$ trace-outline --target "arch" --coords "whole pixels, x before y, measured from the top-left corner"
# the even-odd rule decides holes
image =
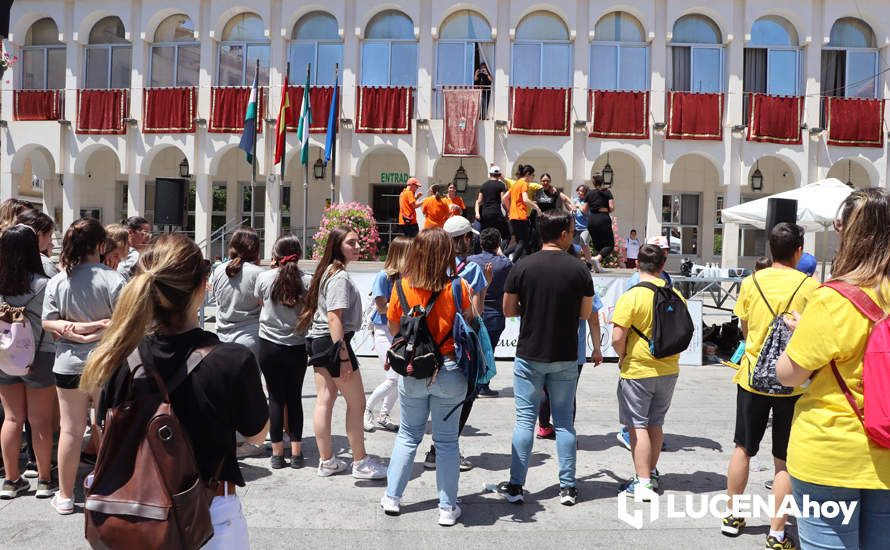
[[[29,12],[19,15],[15,20],[10,22],[10,33],[8,38],[10,42],[18,46],[24,45],[26,36],[31,26],[38,21],[45,18],[51,18],[56,22],[55,17],[45,12]]]
[[[188,162],[190,167],[194,168],[194,163],[192,157],[189,153],[188,149],[178,144],[172,143],[158,143],[150,148],[143,156],[141,164],[139,168],[139,173],[145,175],[150,175],[152,169],[152,165],[158,155],[168,150],[173,149],[177,150]]]
[[[445,157],[441,156],[435,159],[432,169],[432,176],[431,183],[448,184],[453,180],[453,176],[460,165],[462,159],[462,164],[468,175],[469,179],[469,186],[476,187],[482,184],[488,178],[488,164],[483,157],[468,157],[461,159],[457,157]]]
[[[409,167],[410,172],[413,168],[413,164],[408,156],[396,146],[388,144],[377,144],[371,146],[364,150],[356,161],[354,174],[359,175],[364,168],[366,162],[370,156],[380,152],[395,152],[402,156]]]
[[[722,186],[723,174],[723,164],[709,152],[705,151],[696,151],[694,152],[686,152],[678,155],[669,162],[665,159],[665,165],[667,176],[664,183],[670,186],[671,182],[671,175],[677,164],[689,157],[699,157],[705,161],[717,174],[717,184]]]
[[[143,34],[148,42],[153,42],[159,26],[170,17],[176,15],[185,15],[194,23],[198,18],[188,10],[186,5],[181,7],[172,7],[160,9],[148,18],[144,26]]]
[[[630,13],[623,11],[613,11],[603,15],[595,24],[594,37],[594,41],[627,42],[646,42],[646,31],[642,23],[637,17]]]
[[[411,40],[415,39],[413,19],[407,14],[399,9],[384,9],[377,12],[369,19],[364,28],[363,35],[365,39],[394,39]]]
[[[760,46],[788,46],[795,47],[799,46],[799,36],[796,28],[793,23],[783,16],[777,15],[764,15],[756,20],[752,23],[750,44]]]
[[[515,34],[517,40],[562,40],[569,41],[571,36],[568,25],[565,19],[558,14],[548,9],[540,9],[526,14],[522,17],[517,25]],[[534,28],[532,25],[538,25]]]
[[[89,13],[81,19],[78,28],[78,32],[75,37],[78,42],[82,44],[90,44],[89,38],[92,30],[96,24],[106,17],[117,17],[123,23],[125,36],[129,36],[130,21],[129,14],[129,10],[117,12],[109,10],[96,10]]]
[[[265,26],[269,20],[264,11],[258,9],[258,7],[245,4],[239,4],[223,11],[217,17],[214,24],[211,28],[211,36],[218,41],[222,41],[223,32],[227,24],[234,18],[242,14],[250,14],[258,16],[263,22]],[[264,34],[270,32],[268,27],[265,27]]]
[[[92,45],[115,44],[119,44],[128,43],[126,27],[121,18],[115,15],[111,15],[102,18],[91,27],[88,39],[88,43]]]
[[[220,35],[220,41],[224,42],[231,41],[241,42],[244,41],[263,41],[268,40],[266,27],[262,16],[255,12],[251,11],[244,11],[233,16],[228,20],[224,26]]]
[[[750,186],[751,177],[755,170],[759,169],[763,178],[763,190],[755,193],[765,196],[790,190],[800,186],[800,173],[795,163],[786,156],[778,154],[771,154],[761,156],[748,166],[744,179],[741,183],[742,192],[756,192]]]
[[[217,150],[211,153],[212,157],[211,158],[208,172],[212,177],[218,174],[220,165],[229,152],[238,148],[238,143],[227,143]]]
[[[321,10],[314,10],[303,14],[292,26],[290,37],[291,39],[314,40],[340,40],[339,28],[339,24],[336,16],[327,11]],[[300,33],[304,30],[303,26],[312,25],[305,29],[306,32]]]
[[[540,174],[549,171],[553,177],[553,184],[558,187],[563,187],[568,180],[568,167],[563,158],[552,150],[541,147],[531,147],[519,153],[516,157],[509,165],[509,170],[503,173],[509,177],[513,177],[519,164],[531,164],[535,169],[535,178],[540,177]],[[537,164],[527,159],[530,157],[547,159],[544,164],[539,163]],[[555,166],[559,171],[558,175],[552,173],[558,171],[552,167]]]
[[[833,177],[845,183],[849,181],[853,183],[853,188],[860,189],[879,185],[880,176],[873,163],[862,157],[854,156],[847,156],[835,161],[827,172],[826,177]]]
[[[713,18],[701,13],[688,13],[676,19],[672,26],[672,35],[671,42],[685,44],[689,43],[696,44],[722,44],[723,40],[723,31]]]
[[[154,32],[150,35],[153,43],[195,42],[194,34],[195,32],[195,27],[193,19],[188,15],[184,13],[174,13],[163,19],[155,28]]]
[[[24,171],[24,167],[26,160],[31,159],[33,172],[40,177],[46,179],[53,176],[57,173],[56,169],[57,161],[49,149],[38,143],[30,143],[18,148],[12,158],[11,163],[11,172],[14,174],[20,174]],[[40,159],[43,170],[38,171],[34,163],[33,158],[35,155]]]
[[[854,17],[844,17],[836,20],[831,27],[830,38],[827,47],[877,48],[877,43],[874,30],[871,25],[864,20]]]
[[[44,17],[34,22],[27,30],[24,42],[24,46],[46,46],[65,45],[59,39],[59,33],[58,26],[53,18],[49,17]],[[39,37],[37,42],[35,42],[35,31],[39,32]]]
[[[74,173],[78,175],[86,175],[86,169],[89,161],[96,152],[104,150],[111,151],[118,163],[119,172],[124,165],[123,160],[117,149],[103,143],[92,143],[87,145],[77,153],[74,165]]]
[[[438,35],[440,39],[454,39],[487,41],[491,40],[491,25],[487,18],[477,10],[467,8],[454,10],[445,17],[440,25]],[[465,20],[466,28],[462,28],[463,26],[461,19]]]
[[[645,182],[649,182],[651,178],[648,168],[642,158],[637,151],[630,146],[625,144],[620,144],[601,149],[597,153],[595,160],[591,163],[588,175],[590,176],[597,171],[596,166],[599,160],[608,155],[619,155],[627,157],[642,174]]]

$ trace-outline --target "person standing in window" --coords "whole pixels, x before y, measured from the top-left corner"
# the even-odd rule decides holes
[[[451,204],[448,200],[446,195],[442,192],[442,188],[440,184],[433,184],[430,188],[431,195],[422,202],[422,211],[425,217],[424,230],[436,227],[442,227],[451,215]]]
[[[611,214],[614,210],[614,198],[610,190],[605,188],[603,177],[599,174],[594,174],[593,179],[594,189],[590,190],[585,200],[586,204],[582,206],[588,217],[588,231],[593,244],[594,255],[592,259],[596,273],[602,271],[602,264],[614,249],[615,243]]]
[[[480,113],[483,120],[488,118],[487,113],[489,105],[491,92],[491,86],[493,81],[492,76],[486,63],[482,62],[474,73],[474,86],[481,89],[481,106]]]
[[[457,195],[457,188],[455,183],[450,183],[447,188],[447,201],[448,201],[450,210],[449,215],[452,216],[463,216],[466,206],[462,198]]]
[[[420,206],[417,201],[423,194],[419,191],[420,181],[416,178],[412,177],[407,180],[405,189],[403,189],[399,196],[399,215],[398,222],[403,235],[410,237],[416,236],[419,230],[416,211]]]
[[[129,280],[132,271],[138,261],[139,255],[152,238],[151,225],[145,218],[138,216],[133,216],[121,222],[127,229],[129,233],[129,251],[125,259],[120,262],[118,266],[117,271],[123,276],[125,280]]]
[[[641,245],[640,241],[637,237],[637,230],[632,229],[626,242],[626,268],[631,269],[635,269],[637,266],[637,259]]]

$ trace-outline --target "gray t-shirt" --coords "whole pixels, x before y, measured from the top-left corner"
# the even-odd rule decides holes
[[[318,303],[309,332],[308,337],[313,338],[330,334],[327,316],[327,312],[341,309],[345,310],[342,317],[344,332],[355,332],[361,328],[362,320],[362,304],[359,291],[345,270],[341,270],[329,277],[330,267],[323,280],[319,289]]]
[[[42,254],[40,256],[42,264],[44,271],[48,278],[51,278],[61,272],[55,262],[50,258]]]
[[[133,268],[136,266],[139,258],[139,253],[136,249],[131,247],[128,252],[127,256],[123,259],[122,259],[118,265],[117,271],[127,282],[131,277]]]
[[[295,328],[302,308],[300,306],[290,307],[271,299],[271,291],[273,284],[277,278],[279,270],[275,268],[261,274],[256,278],[255,296],[263,302],[260,316],[259,337],[271,342],[282,345],[296,346],[305,344],[305,333],[296,333]],[[302,272],[301,277],[304,287],[307,291],[311,283],[311,275]]]
[[[32,328],[35,344],[40,343],[38,352],[55,352],[55,346],[51,335],[45,334],[41,343],[40,337],[43,333],[42,324],[42,311],[45,291],[49,278],[31,273],[30,289],[27,293],[14,296],[0,296],[1,300],[14,307],[25,307],[25,315]]]
[[[245,332],[256,335],[259,327],[261,304],[255,294],[256,278],[265,270],[261,267],[251,263],[244,263],[240,272],[231,278],[225,272],[228,261],[217,267],[214,271],[211,279],[212,291],[218,306],[216,333],[228,335]]]
[[[111,318],[114,306],[120,293],[126,282],[119,273],[103,264],[92,263],[75,266],[70,275],[63,271],[50,279],[46,286],[42,314],[43,320],[64,320],[76,322],[90,322]],[[75,375],[82,373],[87,356],[97,343],[82,344],[59,338],[56,342],[56,355],[53,373]]]

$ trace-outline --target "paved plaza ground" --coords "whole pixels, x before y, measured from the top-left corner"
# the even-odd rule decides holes
[[[577,427],[578,439],[577,476],[581,499],[574,508],[559,505],[555,442],[536,439],[523,505],[508,504],[495,495],[482,493],[483,484],[508,478],[513,414],[511,363],[498,362],[499,373],[491,386],[502,391],[499,399],[478,399],[461,442],[463,452],[477,467],[461,475],[459,493],[463,516],[457,525],[448,529],[437,525],[435,472],[423,470],[421,452],[417,457],[413,477],[404,496],[401,517],[386,517],[377,505],[385,483],[358,481],[347,475],[319,478],[312,467],[270,471],[267,458],[250,458],[241,463],[248,485],[239,491],[248,523],[253,548],[497,548],[509,544],[530,548],[762,548],[768,524],[766,519],[751,520],[745,534],[735,540],[721,536],[719,519],[660,519],[637,530],[617,519],[618,483],[632,474],[631,454],[617,442],[616,364],[585,368],[579,384]],[[667,449],[659,465],[666,494],[716,494],[724,490],[726,469],[732,447],[735,389],[731,382],[732,371],[721,366],[683,367],[666,426]],[[0,503],[0,530],[4,535],[3,549],[85,548],[82,513],[64,517],[56,515],[46,500],[38,500],[31,494]],[[769,430],[760,455],[754,461],[748,492],[767,495],[763,483],[771,473]],[[317,451],[312,437],[311,414],[316,391],[309,376],[303,389],[305,413],[305,453],[308,465],[317,465]],[[384,458],[389,457],[395,433],[367,433],[368,452]],[[375,359],[365,358],[361,370],[369,393],[384,376]],[[345,409],[342,399],[337,405],[334,418],[335,448],[348,448],[342,423]],[[429,446],[429,436],[422,445],[424,453]]]

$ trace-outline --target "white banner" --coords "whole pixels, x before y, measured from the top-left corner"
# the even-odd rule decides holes
[[[612,329],[611,320],[616,302],[624,290],[628,276],[596,276],[594,280],[595,290],[603,303],[603,308],[599,311],[600,331],[599,337],[604,357],[617,357],[611,346],[611,335]],[[369,321],[374,305],[370,297],[370,293],[375,273],[351,272],[350,276],[356,284],[362,296],[364,311],[362,329],[356,333],[352,343],[356,354],[362,356],[375,356]],[[688,307],[696,331],[688,349],[681,354],[680,363],[684,365],[702,365],[702,301],[688,301]],[[519,331],[520,322],[518,318],[507,318],[505,328],[496,347],[495,354],[498,359],[510,360],[514,358]],[[593,347],[590,333],[587,335],[588,357],[592,353]]]

